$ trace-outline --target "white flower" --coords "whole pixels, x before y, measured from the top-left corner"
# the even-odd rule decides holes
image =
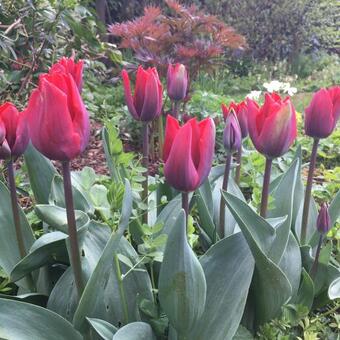
[[[253,100],[258,100],[262,92],[263,91],[259,91],[253,90],[255,91],[251,91],[246,97]]]

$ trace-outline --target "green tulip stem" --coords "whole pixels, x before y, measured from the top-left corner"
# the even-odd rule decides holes
[[[74,208],[71,178],[70,167],[70,163],[71,162],[67,161],[62,162],[64,184],[64,188],[66,211],[67,215],[68,229],[71,257],[70,255],[70,260],[74,275],[76,287],[77,289],[78,299],[80,299],[84,288],[83,283],[81,266],[80,257],[80,251],[79,247]]]
[[[163,118],[163,114],[161,114],[158,118],[157,122],[158,126],[158,130],[159,154],[159,158],[162,159],[163,159],[163,155],[164,137],[164,133]]]
[[[240,182],[241,168],[242,152],[242,145],[237,152],[236,157],[236,162],[237,164],[235,176],[235,181],[238,186]]]
[[[305,244],[306,241],[309,212],[310,203],[313,180],[314,173],[316,162],[319,139],[315,138],[313,144],[310,162],[308,175],[306,187],[305,191],[305,195],[304,202],[302,218],[301,231],[300,240],[301,244]]]
[[[224,239],[225,233],[225,204],[222,193],[221,191],[220,210],[219,222],[220,232],[220,237]],[[228,187],[229,178],[231,165],[232,157],[232,153],[228,153],[226,159],[225,169],[224,174],[222,187],[222,191],[227,191]]]
[[[319,240],[318,244],[314,261],[310,271],[310,277],[314,280],[315,277],[317,273],[319,261],[320,253],[322,245],[323,239],[323,234],[320,234]]]
[[[189,193],[187,192],[182,192],[182,207],[185,212],[186,218],[186,230],[188,226],[189,207]]]
[[[179,111],[180,101],[173,101],[172,104],[172,116],[177,119],[178,119]]]
[[[143,187],[142,200],[143,202],[147,207],[144,214],[143,215],[143,220],[142,222],[146,224],[148,223],[148,186],[149,166],[149,123],[144,121],[143,126],[142,134],[143,138],[143,155],[142,164],[145,169],[144,175],[145,179],[143,183]]]
[[[24,242],[24,238],[23,236],[21,227],[19,211],[17,198],[14,171],[13,163],[12,158],[8,163],[7,167],[8,171],[8,178],[11,198],[11,202],[12,208],[13,218],[15,229],[18,246],[21,259],[27,255]]]
[[[265,170],[263,184],[262,192],[261,201],[260,215],[264,218],[266,218],[267,212],[269,194],[269,190],[270,180],[272,165],[272,159],[266,158]]]
[[[20,257],[22,260],[27,254],[24,242],[24,237],[22,232],[21,225],[19,209],[16,188],[14,170],[13,161],[14,160],[10,159],[7,165],[9,186],[11,199],[12,211],[14,224],[16,236]],[[32,292],[36,291],[35,285],[31,274],[26,276],[28,285]]]

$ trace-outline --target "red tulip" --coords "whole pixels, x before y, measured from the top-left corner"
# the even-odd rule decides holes
[[[225,124],[225,128],[223,132],[223,140],[224,146],[226,150],[228,153],[232,153],[240,149],[242,140],[241,133],[241,129],[237,118],[235,113],[232,109],[227,116],[226,119]]]
[[[224,104],[222,104],[222,108],[224,119],[226,119],[228,115],[231,110],[235,110],[234,111],[236,115],[241,129],[242,139],[248,136],[248,121],[247,104],[245,101],[241,101],[243,102],[237,103],[231,102],[228,107]]]
[[[319,232],[323,234],[328,232],[330,230],[331,226],[331,219],[330,217],[327,203],[323,203],[320,208],[317,220],[317,228]]]
[[[29,140],[29,136],[26,119],[25,112],[19,113],[16,107],[12,103],[8,102],[0,106],[0,159],[6,159],[12,157],[17,157],[21,155],[25,150],[28,144]]]
[[[328,89],[321,89],[315,93],[309,106],[305,110],[305,134],[314,138],[325,138],[329,136],[333,131],[335,127],[340,116],[340,86],[336,86]]]
[[[190,120],[181,127],[176,119],[168,114],[165,134],[164,155],[164,159],[165,163],[164,172],[167,181],[176,189],[185,192],[195,191],[203,182],[207,177],[210,171],[214,154],[215,136],[215,126],[212,118],[207,118],[198,123],[195,117]]]
[[[262,107],[260,107],[252,100],[248,98],[247,100],[248,112],[248,124],[249,134],[256,149],[270,159],[278,157],[286,153],[294,141],[297,135],[296,117],[295,110],[288,96],[283,101],[278,94],[272,93],[271,94],[267,93],[265,96],[265,101]]]
[[[186,69],[184,65],[178,63],[174,65],[169,64],[167,74],[167,89],[168,95],[171,100],[177,101],[182,100],[186,97],[188,84],[188,74]]]
[[[71,74],[79,90],[79,92],[82,92],[83,82],[83,64],[84,64],[83,60],[79,60],[78,62],[75,62],[73,57],[69,58],[63,57],[58,62],[51,66],[50,73],[57,73],[55,72],[67,73]]]
[[[148,122],[159,116],[162,108],[162,98],[163,90],[156,68],[149,68],[145,71],[142,66],[139,66],[137,71],[135,91],[133,98],[131,93],[129,76],[126,70],[122,70],[123,86],[124,86],[125,98],[128,108],[132,116],[137,120]]]
[[[47,157],[53,160],[68,161],[78,156],[86,148],[89,138],[90,130],[89,121],[89,117],[82,100],[76,84],[70,73],[52,72],[42,75],[39,80],[39,87],[32,94],[30,98],[27,110],[28,114],[30,134],[33,145],[43,154]]]

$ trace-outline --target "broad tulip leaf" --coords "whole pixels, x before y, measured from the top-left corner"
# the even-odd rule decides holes
[[[49,197],[49,205],[55,205],[59,207],[66,208],[65,202],[64,187],[63,180],[61,176],[56,175],[52,180],[51,189]],[[93,213],[94,209],[90,205],[90,204],[81,192],[76,188],[72,186],[74,209],[82,211],[86,213]]]
[[[85,333],[89,327],[85,317],[94,317],[110,321],[111,319],[111,306],[108,305],[106,301],[107,297],[104,293],[109,285],[110,288],[111,269],[114,255],[117,251],[122,237],[128,225],[132,210],[132,194],[129,182],[126,179],[125,186],[125,190],[122,209],[120,222],[117,231],[112,233],[93,272],[86,285],[73,319],[73,323],[77,329]]]
[[[295,188],[297,177],[297,173],[299,165],[298,160],[294,160],[285,174],[281,178],[279,183],[271,194],[275,201],[275,208],[268,213],[268,217],[274,217],[287,216],[286,220],[281,228],[277,229],[276,236],[270,251],[268,255],[275,264],[279,263],[288,244],[292,221],[293,213],[293,204]],[[300,273],[297,274],[300,276]]]
[[[254,269],[254,261],[246,241],[241,233],[237,233],[221,240],[213,246],[199,259],[204,271],[207,283],[207,295],[205,309],[201,318],[189,337],[189,339],[202,340],[210,339],[219,340],[231,339],[237,330],[242,317]]]
[[[74,329],[70,323],[57,314],[50,311],[44,308],[22,302],[12,300],[0,299],[0,339],[41,340],[46,340],[47,338],[50,340],[83,340],[82,336]]]
[[[186,336],[192,329],[196,325],[204,310],[206,297],[206,281],[202,267],[188,243],[186,233],[186,215],[182,209],[168,237],[160,272],[159,279],[159,298],[161,306],[165,313],[168,317],[171,324],[181,336]]]
[[[84,282],[86,283],[95,268],[110,235],[110,228],[92,220],[85,231],[85,235],[81,238],[84,240],[80,244],[82,256],[81,257],[81,264]],[[49,298],[47,307],[70,321],[72,320],[78,302],[76,287],[74,280],[73,268],[69,267],[67,269],[56,283],[52,290]]]
[[[68,224],[67,220],[66,209],[53,205],[36,205],[35,210],[38,217],[44,222],[50,226],[65,233],[68,233]],[[87,214],[79,210],[75,210],[75,214],[77,229],[86,226],[90,220]]]
[[[154,334],[150,325],[146,323],[142,322],[133,322],[119,329],[113,337],[112,340],[156,340],[156,338]]]
[[[334,280],[333,280],[329,286],[328,291],[328,295],[331,300],[339,299],[340,297],[340,275]]]
[[[94,318],[86,318],[87,320],[95,331],[102,339],[107,340],[112,340],[113,336],[117,332],[117,328],[111,324],[103,320]]]
[[[6,186],[0,181],[0,235],[1,233],[0,242],[0,266],[6,273],[9,276],[15,265],[19,262],[21,258],[18,246],[12,212],[10,194]],[[19,206],[20,221],[25,247],[27,251],[30,249],[34,241],[35,241],[34,236],[24,213]],[[21,287],[29,289],[29,287],[25,279],[17,283]]]
[[[43,294],[35,293],[28,293],[26,294],[16,295],[0,294],[0,298],[3,299],[7,299],[19,301],[28,303],[36,305],[43,307],[46,307],[48,296]]]
[[[331,219],[331,225],[334,226],[334,225],[337,221],[340,215],[340,191],[339,189],[336,195],[332,201],[329,207],[329,212]]]
[[[302,275],[301,282],[296,298],[292,301],[294,304],[298,304],[306,306],[309,310],[313,307],[312,306],[314,298],[314,286],[313,281],[305,269],[303,267],[302,271]]]
[[[290,232],[287,246],[280,261],[278,265],[288,279],[291,285],[292,289],[292,296],[294,297],[298,292],[300,282],[302,266],[302,261],[301,257],[300,248],[292,232]],[[284,224],[283,227],[287,227]]]
[[[65,240],[69,236],[67,234],[57,231],[58,232],[53,232],[42,235],[39,239],[35,241],[26,257],[25,257],[16,265],[12,271],[10,276],[12,281],[14,282],[20,279],[35,270],[39,268],[48,263],[56,262],[56,259],[63,259],[64,261],[68,261],[66,245]]]
[[[32,144],[30,143],[25,152],[24,157],[29,177],[30,183],[35,199],[38,204],[48,204],[51,185],[53,179],[57,172],[51,162],[34,148]]]
[[[241,325],[240,325],[235,335],[232,339],[233,340],[254,340],[254,338],[252,334],[250,333],[248,329]]]
[[[281,312],[281,307],[288,301],[292,294],[292,288],[287,277],[283,272],[266,254],[270,249],[272,243],[276,236],[275,229],[266,221],[252,210],[247,204],[236,197],[228,193],[223,193],[226,202],[231,212],[236,220],[242,231],[253,255],[255,260],[255,267],[252,291],[254,302],[254,309],[255,325],[257,327],[270,320],[279,316]]]

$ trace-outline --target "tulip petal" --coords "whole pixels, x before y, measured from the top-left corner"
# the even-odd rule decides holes
[[[213,119],[209,118],[206,118],[199,123],[200,133],[199,147],[200,155],[200,159],[198,169],[199,182],[197,186],[198,187],[203,183],[209,174],[212,164],[214,154],[215,142],[215,125]]]
[[[163,150],[163,159],[165,163],[167,159],[169,154],[174,140],[180,128],[178,120],[177,120],[173,117],[171,115],[167,115],[166,127],[165,132],[165,138]]]
[[[152,72],[150,68],[146,70],[144,70],[142,66],[139,66],[137,70],[136,79],[136,84],[134,94],[134,105],[137,112],[139,116],[141,116],[146,94],[145,95],[146,89],[146,85],[148,81],[149,77]]]
[[[0,144],[0,159],[7,159],[11,157],[11,150],[6,140],[7,139],[3,140],[2,144]]]
[[[152,120],[159,115],[160,112],[159,107],[159,87],[158,80],[152,71],[151,73],[150,71],[145,87],[145,93],[144,102],[140,117],[141,121],[145,121],[147,122]]]
[[[337,122],[340,117],[340,86],[336,86],[329,89],[329,92],[332,100],[333,106],[333,110],[334,126],[334,128]]]
[[[16,107],[11,103],[7,102],[0,107],[0,117],[2,121],[6,128],[6,139],[8,144],[11,149],[15,143],[16,137],[17,124],[18,120],[19,113]]]
[[[25,111],[19,114],[18,122],[17,124],[16,135],[15,144],[11,148],[11,152],[12,156],[18,157],[18,156],[22,155],[25,151],[29,142],[29,135],[27,119],[27,112]]]
[[[191,156],[192,139],[192,135],[191,124],[185,124],[178,132],[172,145],[171,150],[164,167],[164,173],[166,178],[170,185],[176,189],[181,191],[188,192],[192,191],[196,189],[199,182],[199,177]]]
[[[257,117],[259,114],[260,109],[256,103],[252,100],[248,98],[247,97],[248,117],[248,126],[249,134],[255,147],[258,149],[258,141],[259,135],[261,130],[258,130],[257,123]]]
[[[278,157],[286,153],[296,137],[297,133],[296,122],[296,117],[294,108],[288,99],[278,112],[270,114],[265,120],[261,133],[259,137],[259,150],[267,156],[267,157],[272,158]]]
[[[305,131],[306,135],[313,137],[320,138],[325,138],[329,136],[332,132],[334,127],[334,118],[332,114],[333,108],[332,98],[331,98],[329,93],[326,89],[322,89],[315,93],[309,106],[305,110]]]
[[[128,74],[126,70],[123,70],[121,74],[122,75],[124,91],[126,103],[128,107],[129,111],[133,117],[134,118],[137,120],[139,120],[140,119],[138,114],[134,105],[134,101],[131,93],[130,82]]]
[[[5,126],[1,119],[1,116],[0,119],[0,143],[1,145],[4,140],[6,135],[6,131]]]

